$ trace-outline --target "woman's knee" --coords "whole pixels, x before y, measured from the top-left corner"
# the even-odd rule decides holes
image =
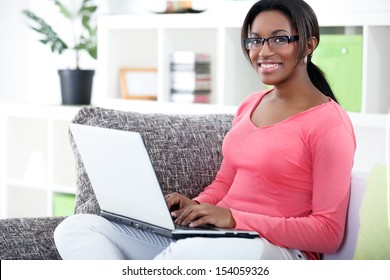
[[[200,246],[194,246],[193,241],[193,240],[197,238],[187,238],[189,239],[184,239],[173,242],[163,251],[158,255],[155,258],[155,260],[165,260],[192,259],[196,259],[195,255],[199,252],[194,252],[200,249]],[[203,255],[204,258],[204,252],[202,255]]]
[[[89,231],[92,226],[96,225],[101,218],[100,216],[89,214],[77,214],[68,217],[63,220],[56,228],[54,232],[54,239],[57,245],[61,243],[65,239],[69,236],[75,233],[79,233],[85,231],[85,232]]]

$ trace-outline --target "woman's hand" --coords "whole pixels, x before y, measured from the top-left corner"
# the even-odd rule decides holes
[[[177,212],[185,208],[190,205],[194,205],[199,203],[195,201],[188,198],[187,197],[175,192],[176,193],[172,193],[165,196],[165,199],[173,217],[175,218],[177,216]]]
[[[209,204],[193,204],[195,205],[190,205],[185,208],[181,210],[176,211],[177,218],[174,222],[178,224],[184,226],[196,227],[209,224],[217,227],[228,228],[235,228],[236,223],[231,213],[230,209],[224,208]]]

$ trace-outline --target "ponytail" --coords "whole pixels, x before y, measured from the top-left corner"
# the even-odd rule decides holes
[[[332,99],[337,103],[339,103],[338,102],[327,80],[323,71],[311,61],[311,56],[308,57],[307,68],[308,74],[311,81],[317,89],[321,91],[324,94]]]

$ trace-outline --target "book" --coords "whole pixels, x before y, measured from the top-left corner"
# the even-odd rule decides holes
[[[170,67],[171,73],[171,101],[176,102],[209,103],[212,86],[210,64],[210,56],[206,54],[186,51],[179,51],[171,54],[171,63]]]

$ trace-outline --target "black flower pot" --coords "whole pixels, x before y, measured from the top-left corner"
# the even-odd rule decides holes
[[[59,70],[58,71],[60,78],[61,89],[62,103],[64,105],[90,105],[91,101],[93,78],[95,71],[93,70],[69,69]]]

